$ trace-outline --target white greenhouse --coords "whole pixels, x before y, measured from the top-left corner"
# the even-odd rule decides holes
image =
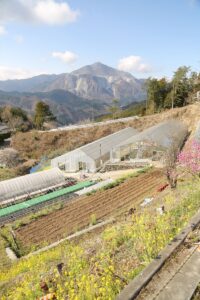
[[[112,134],[97,140],[72,151],[58,157],[52,159],[51,164],[52,167],[57,167],[62,168],[69,172],[76,172],[82,170],[93,173],[97,171],[106,162],[110,160],[110,154],[112,149],[123,142],[124,142],[138,133],[135,129],[129,127]]]
[[[0,183],[0,205],[12,202],[17,200],[22,199],[28,195],[33,195],[37,193],[42,192],[54,187],[64,185],[65,183],[65,178],[62,172],[58,168],[54,168],[49,170],[26,175],[11,179],[2,181]]]
[[[154,126],[147,129],[142,132],[135,135],[129,139],[116,146],[112,151],[111,156],[112,157],[111,162],[115,163],[124,160],[128,160],[132,161],[142,159],[149,159],[155,161],[162,160],[164,152],[175,142],[180,149],[187,135],[188,131],[186,126],[182,123],[176,120],[170,120]]]

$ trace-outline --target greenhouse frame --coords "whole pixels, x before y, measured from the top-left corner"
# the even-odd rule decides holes
[[[24,198],[28,196],[32,196],[38,193],[43,192],[55,187],[61,186],[65,184],[65,178],[61,170],[57,168],[52,169],[35,173],[26,175],[11,179],[2,181],[0,183],[0,205],[11,203]]]
[[[164,153],[175,143],[177,147],[181,148],[188,133],[187,127],[182,122],[175,120],[169,120],[149,128],[125,141],[115,147],[111,152],[111,162],[115,163],[124,160],[135,161],[137,160],[148,159],[152,161],[163,161]]]
[[[103,166],[103,164],[110,160],[110,153],[112,149],[121,143],[131,138],[139,132],[132,128],[129,127],[124,129],[97,140],[74,150],[58,157],[52,159],[51,164],[52,167],[58,167],[63,169],[68,172],[75,172],[83,170],[87,172],[95,173],[99,169]]]

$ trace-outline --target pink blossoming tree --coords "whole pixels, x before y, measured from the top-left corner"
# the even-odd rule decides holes
[[[193,140],[189,142],[184,149],[178,156],[178,162],[190,172],[191,174],[196,175],[200,175],[200,142],[197,141],[197,140]]]

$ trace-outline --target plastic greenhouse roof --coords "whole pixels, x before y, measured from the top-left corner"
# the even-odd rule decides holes
[[[75,192],[88,187],[94,184],[94,182],[90,181],[86,181],[77,184],[73,186],[58,190],[45,195],[40,196],[23,202],[0,209],[0,217],[2,217],[16,212],[20,210],[26,209],[30,207],[44,202],[49,201],[56,198]]]
[[[175,120],[168,120],[170,121],[163,122],[156,125],[147,129],[140,133],[130,138],[116,147],[115,148],[131,144],[142,141],[149,141],[154,143],[161,147],[168,148],[174,139],[176,139],[179,144],[182,143],[187,133],[187,128],[182,122]]]
[[[22,176],[8,180],[7,180],[0,182],[0,203],[4,201],[5,200],[17,197],[39,191],[48,187],[50,188],[51,187],[57,185],[55,184],[60,184],[65,183],[65,178],[62,172],[58,168],[54,168],[52,169]]]
[[[130,127],[124,129],[97,140],[93,142],[83,146],[65,154],[55,158],[51,161],[57,160],[61,160],[67,158],[73,153],[80,151],[84,153],[88,156],[93,159],[97,159],[106,154],[110,152],[112,148],[113,148],[137,134],[139,132],[135,129]]]

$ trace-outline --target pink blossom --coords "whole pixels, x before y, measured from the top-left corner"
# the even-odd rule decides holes
[[[200,144],[199,142],[195,140],[191,140],[191,141],[187,143],[187,144],[183,150],[178,156],[178,162],[189,171],[194,174],[196,174],[200,173]]]

